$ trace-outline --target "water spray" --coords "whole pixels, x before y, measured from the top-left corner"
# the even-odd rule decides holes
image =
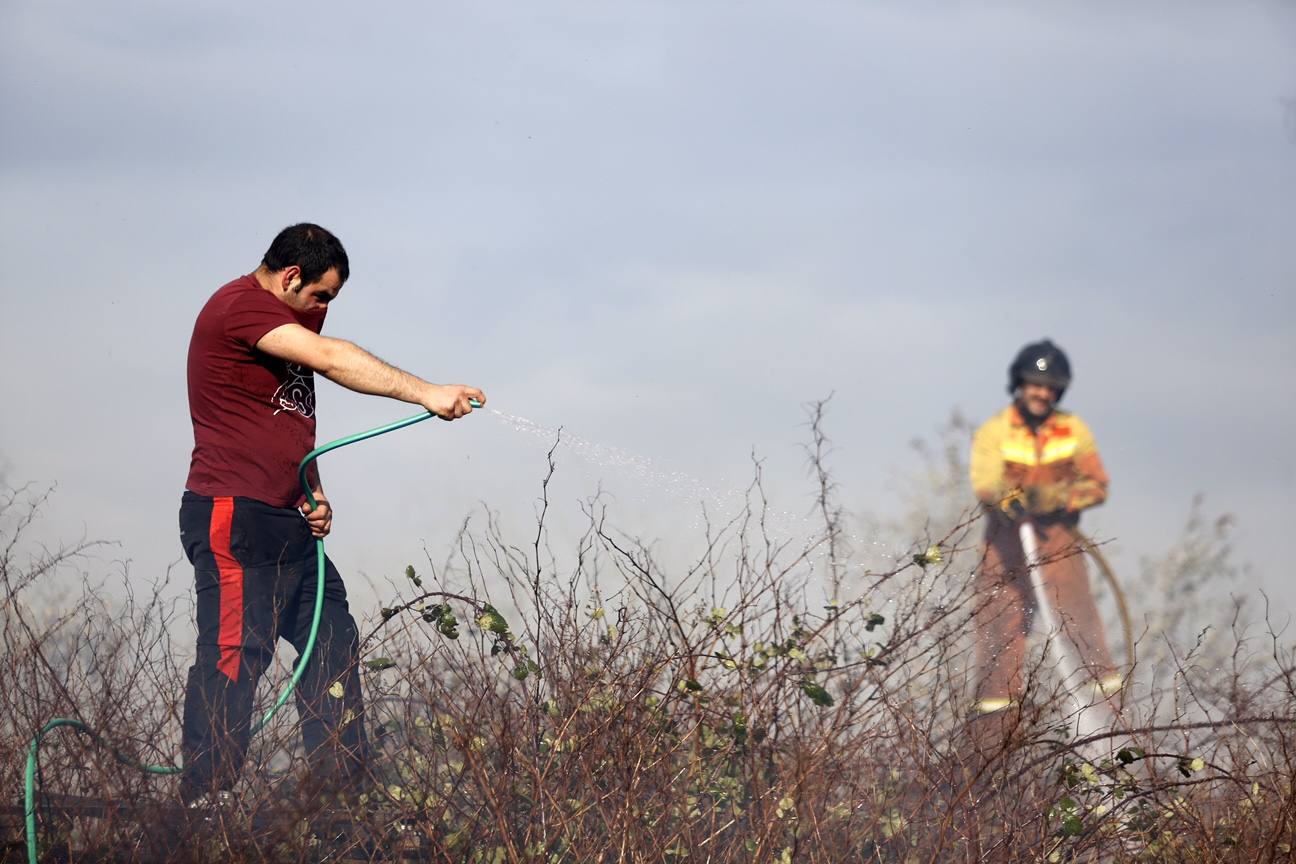
[[[1115,719],[1104,698],[1086,700],[1080,693],[1084,685],[1073,646],[1060,625],[1043,581],[1037,539],[1033,524],[1028,520],[1021,523],[1019,533],[1039,616],[1047,639],[1046,650],[1056,649],[1058,668],[1067,696],[1078,737],[1085,738],[1111,729]]]

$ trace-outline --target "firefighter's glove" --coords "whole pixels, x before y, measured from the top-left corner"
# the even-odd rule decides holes
[[[1068,510],[1071,494],[1070,483],[1052,483],[1028,487],[1024,491],[1027,511],[1033,515],[1040,516]]]
[[[1068,503],[1068,509],[1078,511],[1101,504],[1106,496],[1104,487],[1093,480],[1079,480],[1072,486]]]
[[[997,509],[1003,516],[1012,521],[1016,521],[1025,517],[1028,512],[1028,503],[1026,494],[1022,489],[1017,488],[1010,491],[998,502]]]

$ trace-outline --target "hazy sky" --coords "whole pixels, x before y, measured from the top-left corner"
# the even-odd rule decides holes
[[[746,481],[752,451],[764,457],[777,504],[798,515],[811,503],[801,452],[804,401],[834,393],[829,426],[845,505],[885,513],[911,438],[933,431],[956,406],[978,421],[1003,406],[1005,366],[1022,343],[1050,335],[1071,354],[1077,381],[1065,400],[1093,426],[1113,480],[1111,503],[1087,520],[1128,568],[1171,543],[1195,493],[1239,518],[1242,553],[1282,610],[1296,610],[1286,538],[1295,506],[1296,254],[1296,3],[575,2],[238,4],[7,0],[0,8],[0,471],[6,483],[59,484],[38,536],[113,538],[139,578],[154,578],[180,557],[175,515],[191,446],[183,364],[194,315],[216,287],[252,269],[278,228],[311,220],[337,231],[350,253],[353,274],[326,327],[429,379],[482,385],[495,408],[615,449],[621,464],[561,452],[554,516],[566,528],[599,480],[617,495],[620,526],[680,547],[700,489],[718,493]],[[330,553],[357,583],[394,574],[427,543],[438,555],[466,512],[485,499],[525,543],[546,442],[486,413],[455,424],[428,423],[333,457],[322,469],[338,515]],[[413,413],[413,409],[319,382],[321,441]]]

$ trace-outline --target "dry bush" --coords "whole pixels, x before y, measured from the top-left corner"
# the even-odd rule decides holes
[[[682,572],[663,572],[649,547],[617,529],[607,500],[597,495],[582,504],[588,527],[579,538],[551,538],[546,525],[557,444],[541,481],[536,535],[511,541],[489,510],[466,522],[447,560],[410,566],[402,596],[393,596],[364,636],[363,661],[373,759],[364,794],[326,803],[300,793],[310,774],[288,711],[255,741],[235,811],[176,850],[156,839],[173,781],[145,778],[91,739],[62,729],[42,749],[42,791],[131,801],[94,819],[61,817],[57,800],[42,811],[45,847],[78,860],[412,860],[488,862],[711,861],[715,862],[1288,861],[1293,838],[1295,697],[1291,651],[1264,621],[1252,625],[1230,610],[1217,641],[1180,643],[1159,631],[1164,657],[1129,691],[1119,729],[1081,740],[1067,732],[1062,684],[1042,652],[1030,665],[1027,703],[998,747],[975,749],[970,733],[969,636],[975,604],[969,577],[980,548],[975,518],[946,500],[934,503],[900,565],[860,575],[827,465],[822,403],[811,407],[810,467],[822,529],[813,537],[779,541],[770,529],[759,462],[743,508],[705,521],[703,552]],[[163,604],[161,585],[111,604],[90,587],[56,619],[41,615],[40,586],[88,551],[83,544],[18,560],[23,525],[39,502],[13,495],[4,503],[3,633],[7,662],[0,671],[0,781],[19,791],[22,757],[33,733],[51,716],[80,716],[132,759],[158,760],[177,750],[183,650],[169,642],[176,611]],[[1176,566],[1198,568],[1201,558],[1188,555]]]

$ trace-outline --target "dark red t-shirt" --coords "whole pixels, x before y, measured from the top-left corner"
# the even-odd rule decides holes
[[[285,324],[298,323],[317,333],[322,330],[325,314],[297,312],[261,287],[251,274],[228,283],[213,294],[197,317],[188,353],[188,393],[195,442],[186,489],[207,496],[245,496],[278,507],[296,507],[305,499],[296,475],[300,461],[315,445],[315,399],[313,371],[258,351],[254,345],[270,331]],[[312,465],[311,480],[317,487],[319,479]]]

